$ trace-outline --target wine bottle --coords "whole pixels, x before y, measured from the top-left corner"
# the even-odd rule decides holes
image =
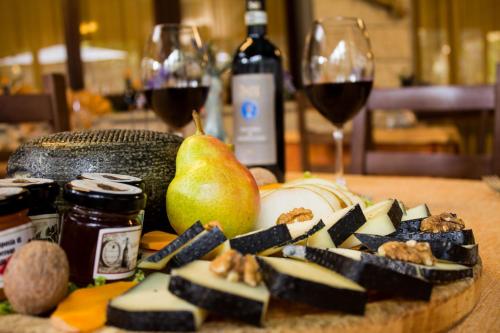
[[[279,181],[283,181],[285,172],[284,131],[283,70],[280,50],[266,38],[267,17],[264,0],[246,0],[245,22],[248,28],[248,35],[246,39],[238,48],[234,56],[232,66],[232,99],[234,111],[234,143],[236,156],[240,162],[249,167],[263,167],[268,169],[276,175]]]

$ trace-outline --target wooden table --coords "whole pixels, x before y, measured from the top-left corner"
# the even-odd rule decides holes
[[[424,202],[429,204],[431,210],[435,213],[446,211],[455,212],[465,220],[467,226],[473,229],[478,243],[483,264],[482,293],[478,305],[465,319],[450,331],[454,333],[459,332],[500,332],[500,307],[498,302],[500,298],[500,269],[498,251],[500,247],[500,194],[493,191],[485,184],[479,181],[463,180],[451,180],[432,178],[397,177],[357,176],[347,176],[347,181],[350,188],[354,191],[368,195],[377,201],[386,198],[398,198],[410,207]],[[46,320],[21,316],[6,316],[0,319],[0,332],[37,333],[52,331]],[[288,174],[289,179],[300,177],[299,173]],[[119,332],[111,328],[99,332]],[[293,330],[293,328],[285,327],[283,331]],[[327,179],[332,176],[324,175]]]

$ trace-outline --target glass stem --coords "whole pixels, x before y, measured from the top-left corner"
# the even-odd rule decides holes
[[[335,126],[333,133],[333,138],[335,142],[336,146],[335,159],[335,176],[337,184],[345,185],[346,183],[344,178],[343,159],[343,136],[344,138],[343,128]]]

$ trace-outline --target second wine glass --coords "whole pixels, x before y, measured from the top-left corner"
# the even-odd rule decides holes
[[[145,96],[148,103],[159,117],[167,124],[172,132],[178,132],[192,120],[193,109],[199,112],[205,102],[209,87],[208,77],[206,73],[206,52],[196,27],[176,24],[161,24],[155,26],[147,43],[141,65]]]
[[[303,70],[302,76],[306,93],[313,106],[334,125],[333,137],[336,143],[336,153],[335,172],[338,183],[345,184],[343,176],[343,125],[363,108],[371,91],[374,72],[374,66],[370,43],[364,23],[360,18],[340,17],[326,19],[315,21],[306,41],[302,66]]]

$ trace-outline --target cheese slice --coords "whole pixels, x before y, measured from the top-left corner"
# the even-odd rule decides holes
[[[162,273],[153,273],[137,286],[120,296],[112,300],[108,306],[108,313],[107,324],[121,328],[130,330],[147,331],[164,331],[195,330],[199,328],[206,316],[205,311],[179,298],[170,292],[167,288],[170,281],[170,276]]]
[[[388,199],[366,208],[363,212],[366,218],[366,222],[361,227],[354,232],[358,233],[380,235],[384,236],[392,233],[396,231],[395,225],[400,223],[402,214],[401,205],[399,201],[392,199]],[[361,244],[361,242],[353,235],[350,236],[339,246],[343,248],[351,248]]]
[[[428,217],[431,215],[428,207],[425,203],[420,205],[416,206],[407,210],[406,209],[406,214],[403,215],[402,221],[406,221],[419,219],[423,219]]]
[[[172,271],[172,278],[168,289],[173,293],[189,302],[207,310],[225,316],[231,317],[256,325],[262,325],[268,306],[270,295],[268,290],[263,283],[255,287],[250,286],[242,282],[236,282],[230,281],[211,272],[209,268],[210,262],[208,261],[197,260]]]
[[[261,257],[260,259],[271,265],[276,270],[281,273],[301,279],[311,281],[317,283],[326,285],[337,288],[354,290],[364,292],[365,289],[353,281],[337,273],[316,264],[307,262],[290,259],[273,257]]]
[[[262,284],[257,287],[253,287],[243,283],[230,281],[215,274],[209,270],[210,261],[197,260],[181,268],[172,271],[172,276],[179,276],[199,285],[226,293],[261,302],[267,304],[269,296],[269,293],[266,288]]]

